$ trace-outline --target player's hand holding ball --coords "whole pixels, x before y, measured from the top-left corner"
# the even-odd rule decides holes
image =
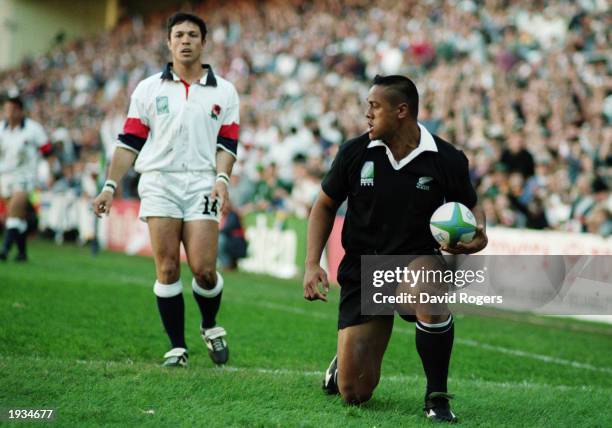
[[[430,229],[434,238],[441,246],[442,251],[452,254],[472,254],[480,251],[486,247],[488,240],[483,225],[477,225],[476,219],[473,213],[463,204],[456,202],[448,202],[437,209],[432,216],[430,220]]]
[[[452,245],[442,246],[441,250],[451,254],[471,254],[476,253],[482,250],[487,246],[488,240],[483,225],[478,225],[475,230],[474,238],[469,243],[459,242],[453,246]]]

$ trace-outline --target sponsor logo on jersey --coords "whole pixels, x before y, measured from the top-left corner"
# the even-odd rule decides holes
[[[429,185],[426,184],[430,182],[434,179],[432,177],[424,176],[422,177],[420,177],[416,185],[416,188],[423,190],[430,190],[430,189]]]
[[[361,186],[373,186],[374,184],[374,164],[372,161],[368,161],[364,163],[364,164],[361,171]]]
[[[156,98],[156,108],[157,114],[168,114],[169,112],[169,106],[168,97],[166,96],[159,96],[157,97]]]

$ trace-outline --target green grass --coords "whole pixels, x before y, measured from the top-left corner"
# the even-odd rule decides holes
[[[87,250],[69,246],[59,247],[43,242],[31,243],[31,262],[20,266],[12,262],[0,265],[0,408],[56,408],[56,423],[62,426],[118,425],[123,426],[321,426],[366,427],[430,426],[421,413],[424,378],[414,344],[414,326],[396,319],[396,329],[384,361],[383,378],[371,401],[360,408],[343,406],[338,398],[324,396],[320,389],[322,373],[335,351],[338,289],[332,289],[329,303],[307,303],[302,298],[301,283],[239,273],[225,275],[224,301],[219,318],[228,331],[232,363],[225,369],[214,368],[198,335],[199,314],[190,293],[186,292],[186,333],[190,351],[190,367],[186,370],[162,370],[158,365],[168,346],[158,315],[152,290],[154,271],[152,259],[105,253],[93,259]],[[612,426],[612,327],[564,319],[509,314],[495,317],[457,315],[456,336],[449,385],[456,398],[453,404],[463,426]],[[188,292],[191,276],[184,265],[182,279]]]

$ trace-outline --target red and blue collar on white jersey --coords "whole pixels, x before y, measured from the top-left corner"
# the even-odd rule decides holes
[[[217,87],[217,80],[214,74],[212,67],[208,64],[202,64],[202,68],[208,72],[197,83],[203,86],[208,86]],[[163,80],[168,80],[181,81],[181,78],[172,70],[173,63],[169,62],[165,67],[162,73],[161,78]]]

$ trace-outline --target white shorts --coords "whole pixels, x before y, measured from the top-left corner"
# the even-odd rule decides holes
[[[148,172],[142,174],[138,186],[138,191],[141,201],[139,216],[141,220],[146,222],[147,217],[163,217],[180,219],[184,221],[209,220],[219,221],[220,213],[220,200],[209,198],[216,180],[216,175],[212,172]]]
[[[15,192],[24,192],[29,193],[33,191],[35,186],[35,177],[29,174],[15,174],[5,173],[0,175],[0,197],[5,198],[10,198]]]

